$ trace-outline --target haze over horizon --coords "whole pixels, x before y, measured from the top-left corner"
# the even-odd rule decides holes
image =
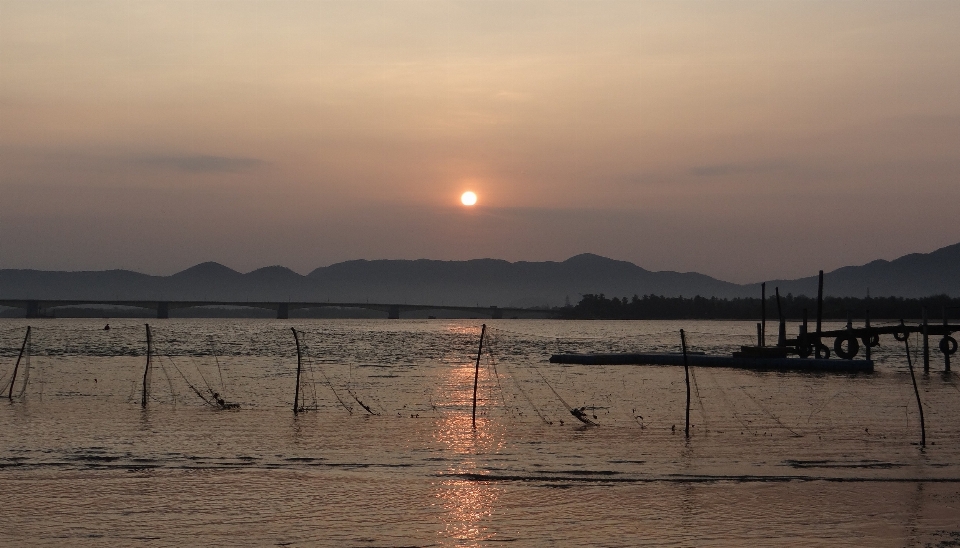
[[[350,259],[398,259],[558,261],[586,252],[634,263],[648,270],[694,271],[735,283],[797,278],[846,266],[928,252],[960,241],[960,223],[953,222],[960,199],[960,32],[960,3],[950,1],[530,2],[383,1],[379,2],[43,2],[0,0],[0,268],[67,270],[127,269],[164,276],[208,260],[242,271],[280,264],[301,273]],[[459,195],[470,189],[480,197],[473,208],[459,205]]]

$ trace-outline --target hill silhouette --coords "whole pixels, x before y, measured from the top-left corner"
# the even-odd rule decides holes
[[[695,296],[730,298],[759,296],[759,284],[734,284],[694,272],[650,271],[632,263],[584,253],[560,262],[510,262],[493,258],[461,261],[419,260],[353,260],[318,268],[304,276],[282,266],[268,266],[244,274],[214,262],[202,263],[170,276],[155,276],[123,270],[65,272],[16,269],[0,269],[0,299],[192,300],[373,302],[473,306],[561,306],[567,302],[577,303],[584,294],[630,297],[634,295]],[[960,243],[925,254],[910,254],[892,261],[878,260],[859,266],[847,266],[825,274],[825,294],[837,297],[884,296],[921,297],[938,294],[960,297]],[[768,289],[779,286],[781,294],[816,295],[817,275],[793,280],[769,280]]]

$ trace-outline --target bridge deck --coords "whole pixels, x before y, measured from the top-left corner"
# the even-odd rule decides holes
[[[495,318],[502,318],[504,314],[522,314],[539,313],[550,314],[549,310],[491,306],[487,307],[443,305],[354,302],[265,301],[218,301],[196,300],[111,300],[89,299],[0,299],[0,306],[26,309],[28,317],[40,317],[44,310],[60,307],[93,305],[98,306],[118,306],[142,308],[156,310],[158,318],[168,318],[170,309],[177,309],[210,306],[222,306],[257,308],[275,310],[279,319],[287,319],[290,310],[317,308],[355,308],[380,311],[387,313],[389,318],[395,319],[400,317],[401,312],[438,310],[470,313]]]

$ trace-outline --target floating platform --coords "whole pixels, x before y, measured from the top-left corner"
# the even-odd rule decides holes
[[[839,373],[874,372],[874,360],[816,359],[786,358],[767,358],[727,356],[716,356],[687,353],[687,365],[698,367],[720,367],[756,370],[834,372]],[[596,354],[577,354],[565,353],[551,356],[549,363],[593,365],[658,365],[683,366],[683,354],[677,353]]]

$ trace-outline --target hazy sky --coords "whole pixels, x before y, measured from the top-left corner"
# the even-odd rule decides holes
[[[960,242],[960,1],[903,1],[471,1],[75,1],[0,1],[0,268],[128,269],[164,275],[210,259],[243,271],[277,263],[301,272],[342,260],[384,258],[559,260],[587,251],[629,261],[653,270],[693,270],[737,282],[792,277]],[[458,196],[467,189],[480,195],[475,209],[460,207]]]

